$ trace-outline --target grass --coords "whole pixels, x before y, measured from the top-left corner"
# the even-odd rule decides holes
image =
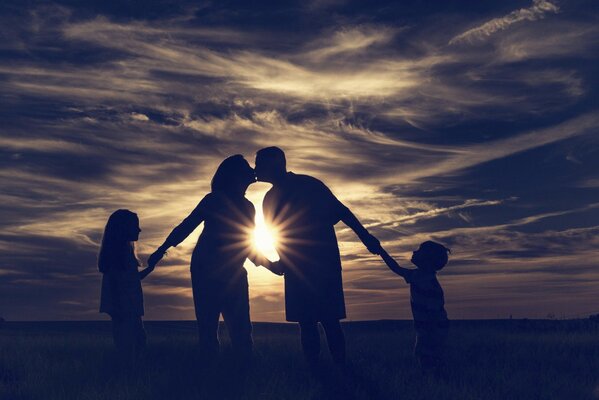
[[[411,323],[404,321],[382,321],[345,324],[348,347],[348,366],[343,370],[336,368],[324,350],[320,371],[309,372],[301,356],[297,326],[284,324],[254,324],[255,358],[251,368],[245,374],[237,367],[224,333],[222,356],[207,368],[196,350],[196,335],[194,322],[146,322],[149,342],[144,362],[128,373],[114,368],[115,358],[110,332],[110,324],[105,322],[67,322],[5,323],[0,329],[0,400],[65,399],[348,399],[560,399],[599,399],[599,324],[586,320],[572,321],[455,321],[451,329],[447,358],[448,365],[441,378],[422,376],[412,357],[413,333]]]

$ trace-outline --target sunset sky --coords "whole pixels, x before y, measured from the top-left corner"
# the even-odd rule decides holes
[[[95,261],[105,221],[114,210],[125,207],[139,214],[142,231],[137,249],[143,261],[208,192],[210,179],[222,158],[241,152],[253,166],[255,151],[274,144],[287,152],[289,170],[318,177],[345,203],[403,266],[410,267],[410,254],[423,240],[434,239],[453,249],[449,265],[439,274],[450,318],[582,317],[599,311],[599,2],[591,0],[445,1],[355,1],[333,0],[286,2],[182,1],[13,1],[0,2],[0,315],[8,320],[107,319],[98,313],[101,275]],[[344,224],[336,225],[342,258],[348,320],[411,318],[408,286],[371,255]],[[194,319],[188,261],[200,228],[170,254],[144,282],[146,319]],[[255,321],[284,321],[283,280],[248,262],[252,315]],[[259,211],[268,183],[252,185],[247,195]]]

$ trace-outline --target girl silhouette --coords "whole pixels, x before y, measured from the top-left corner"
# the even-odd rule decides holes
[[[146,337],[141,317],[144,313],[142,288],[141,282],[154,268],[149,267],[138,273],[140,262],[136,255],[134,242],[138,240],[140,231],[138,215],[126,209],[119,209],[110,216],[105,228],[98,259],[98,268],[103,275],[101,292],[100,311],[109,314],[112,320],[113,334],[114,343],[121,357],[129,361],[135,359],[145,347]]]

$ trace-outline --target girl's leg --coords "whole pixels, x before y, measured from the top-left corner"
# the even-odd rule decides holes
[[[330,353],[335,363],[340,364],[344,364],[346,355],[345,346],[345,339],[343,331],[339,320],[328,320],[326,321],[322,321],[323,328],[324,328]]]
[[[128,365],[134,360],[136,353],[136,322],[135,317],[112,316],[113,337],[118,357],[123,365]]]
[[[317,363],[320,351],[320,335],[318,330],[318,326],[316,321],[299,321],[300,330],[300,334],[302,349],[305,357],[309,364],[313,364]]]

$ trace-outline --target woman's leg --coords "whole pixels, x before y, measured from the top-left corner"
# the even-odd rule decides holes
[[[136,318],[134,323],[135,325],[135,356],[138,357],[144,352],[146,348],[147,338],[142,319],[141,317]]]
[[[253,348],[252,329],[250,318],[250,310],[247,277],[243,277],[232,282],[230,282],[228,287],[224,288],[225,298],[223,302],[222,314],[229,333],[233,348],[236,354],[246,359],[251,357]]]
[[[219,347],[218,332],[218,326],[220,311],[218,293],[209,283],[200,281],[195,279],[192,272],[192,287],[195,311],[198,327],[198,334],[200,350],[206,357],[210,358],[217,354]]]
[[[318,326],[316,321],[299,321],[300,330],[300,334],[302,349],[305,357],[308,363],[317,363],[320,351],[320,335],[318,330]]]
[[[321,321],[326,334],[328,346],[332,357],[335,363],[340,364],[346,363],[345,362],[346,353],[345,348],[345,339],[343,331],[339,320],[329,320],[325,321]]]

